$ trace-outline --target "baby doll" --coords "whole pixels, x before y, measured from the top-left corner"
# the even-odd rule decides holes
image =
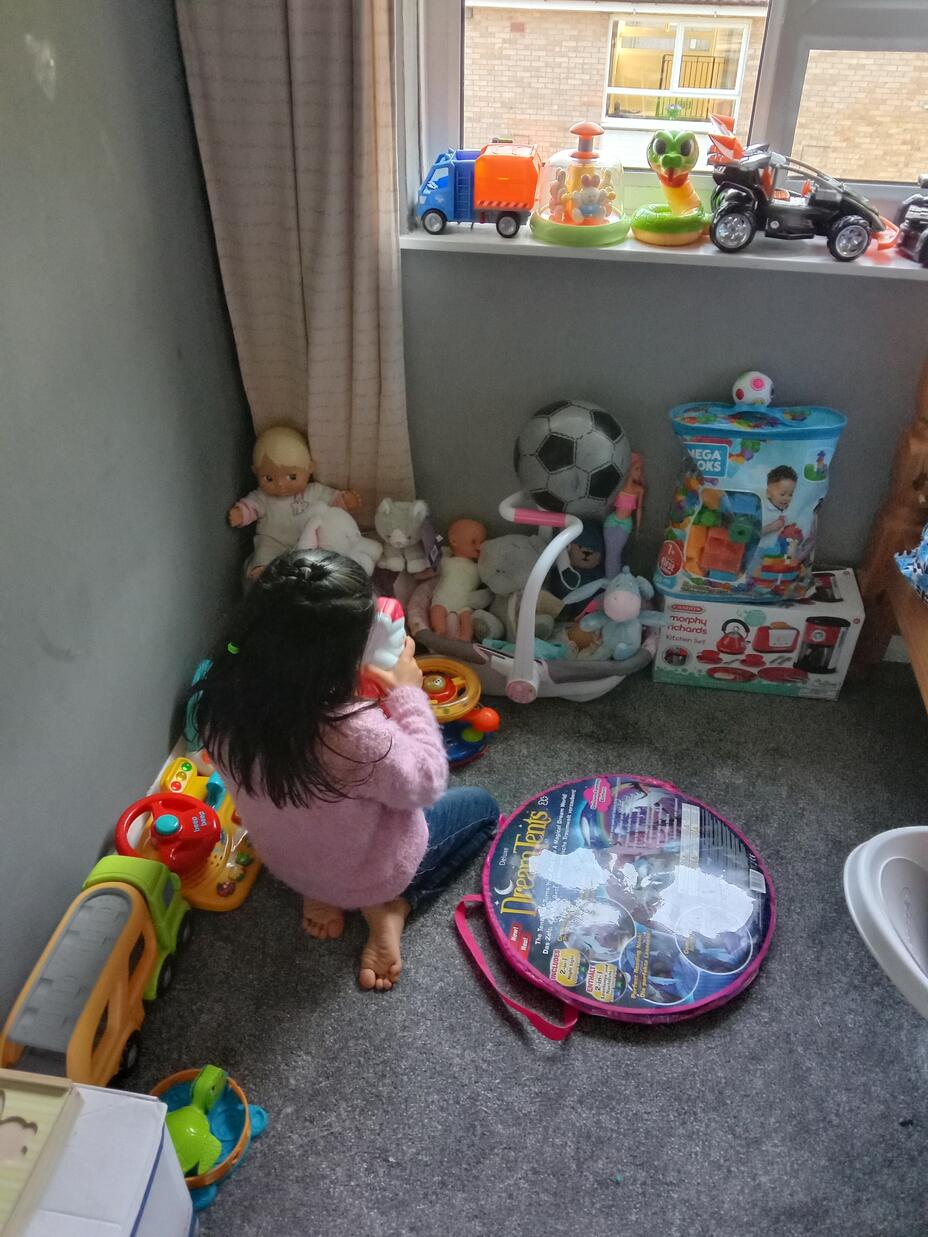
[[[460,519],[451,524],[448,531],[448,543],[452,553],[440,561],[438,581],[432,597],[430,612],[430,624],[433,631],[441,635],[447,635],[449,615],[456,614],[458,619],[458,635],[460,639],[469,641],[473,639],[472,613],[476,603],[483,599],[479,594],[481,583],[477,565],[480,549],[486,538],[486,529],[480,522],[470,519]]]
[[[314,464],[305,438],[296,430],[283,426],[275,426],[266,430],[258,436],[253,449],[252,469],[258,481],[258,487],[236,503],[228,512],[228,523],[235,528],[257,523],[253,553],[245,566],[248,578],[256,578],[273,558],[296,545],[305,525],[309,506],[320,502],[352,512],[360,506],[360,496],[353,491],[336,489],[311,480]]]

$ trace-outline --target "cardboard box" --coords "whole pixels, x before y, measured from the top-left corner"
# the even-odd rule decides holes
[[[852,569],[814,572],[816,591],[811,599],[777,604],[753,604],[749,601],[704,601],[668,596],[664,608],[668,621],[660,629],[653,674],[658,682],[819,699],[835,699],[840,692],[864,618],[863,605]]]
[[[166,1106],[154,1097],[86,1086],[75,1087],[82,1101],[75,1121],[66,1140],[57,1153],[22,1231],[24,1237],[190,1237],[197,1229],[190,1196],[165,1125]]]

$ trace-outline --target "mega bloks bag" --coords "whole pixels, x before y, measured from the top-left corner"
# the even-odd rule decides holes
[[[687,450],[687,467],[674,496],[670,520],[659,555],[654,584],[664,594],[710,600],[726,596],[763,601],[805,598],[813,593],[812,569],[819,511],[827,493],[830,466],[839,435],[847,421],[843,414],[827,407],[766,407],[760,392],[755,404],[750,404],[750,379],[762,385],[764,393],[773,389],[765,375],[749,374],[735,382],[735,395],[745,400],[734,404],[690,403],[671,409],[671,424]]]

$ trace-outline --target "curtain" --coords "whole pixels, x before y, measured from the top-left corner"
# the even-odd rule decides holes
[[[406,417],[399,260],[390,0],[176,0],[180,37],[223,282],[244,383],[257,432],[274,424],[289,424],[307,433],[320,482],[361,492],[367,515],[378,497],[413,498],[413,479]]]

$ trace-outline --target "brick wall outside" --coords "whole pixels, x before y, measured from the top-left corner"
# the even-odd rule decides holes
[[[811,51],[793,149],[793,156],[845,179],[913,181],[918,174],[928,170],[928,53],[846,51],[839,52]]]
[[[464,140],[467,147],[478,147],[495,137],[509,137],[518,142],[537,142],[543,159],[570,144],[568,129],[581,118],[602,121],[609,42],[610,15],[602,12],[481,8],[466,5],[464,32]],[[739,112],[739,132],[746,131],[750,118],[763,34],[764,18],[752,19]]]

